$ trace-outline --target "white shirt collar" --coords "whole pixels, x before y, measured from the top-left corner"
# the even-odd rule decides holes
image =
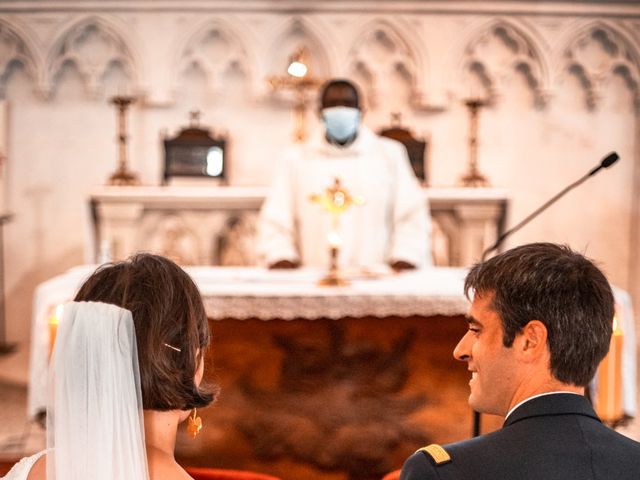
[[[552,392],[547,392],[539,394],[529,397],[515,405],[515,406],[511,408],[505,417],[505,420],[518,408],[525,403],[533,399],[540,397],[549,395],[562,394],[571,394],[575,395],[582,396],[581,394],[575,392],[565,391],[554,391]]]

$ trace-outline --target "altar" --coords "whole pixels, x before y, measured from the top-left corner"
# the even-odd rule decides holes
[[[206,356],[205,381],[220,385],[223,390],[217,403],[200,411],[205,427],[195,441],[180,430],[175,455],[183,465],[249,469],[271,473],[285,479],[346,480],[381,478],[382,474],[397,467],[419,446],[432,442],[444,443],[469,437],[472,418],[467,402],[469,376],[465,364],[452,359],[452,349],[468,327],[464,318],[469,304],[462,292],[466,268],[436,268],[394,274],[390,271],[346,272],[352,284],[339,288],[317,287],[317,282],[325,272],[318,270],[271,271],[259,268],[194,266],[185,268],[195,281],[203,296],[212,334],[211,347]],[[45,409],[50,320],[55,317],[57,305],[71,299],[79,285],[97,266],[84,264],[41,284],[35,292],[28,409],[32,416]],[[632,312],[623,310],[625,328],[633,324]],[[616,290],[616,300],[631,308],[623,292]],[[624,348],[633,348],[631,362],[635,364],[635,351],[631,334]],[[486,429],[499,426],[499,419],[488,419]],[[635,380],[627,385],[635,399]],[[635,409],[635,402],[626,407]]]

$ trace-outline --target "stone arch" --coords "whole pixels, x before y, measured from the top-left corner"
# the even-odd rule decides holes
[[[37,52],[36,43],[28,32],[15,25],[0,19],[0,97],[4,96],[7,83],[15,67],[19,65],[23,67],[28,76],[32,78],[35,84],[39,87],[41,83],[42,69],[42,62],[40,57]]]
[[[91,95],[96,96],[100,94],[103,80],[111,67],[118,66],[123,70],[131,84],[126,93],[130,94],[137,93],[139,82],[139,68],[141,63],[133,48],[133,44],[124,33],[122,29],[108,20],[98,16],[88,16],[73,21],[66,27],[53,43],[46,60],[45,78],[44,83],[47,95],[52,94],[56,88],[56,81],[65,65],[71,63],[77,68]]]
[[[560,44],[561,48],[557,51],[555,84],[559,84],[565,75],[569,74],[576,75],[585,93],[586,105],[589,109],[597,107],[602,97],[608,81],[615,75],[621,75],[632,93],[635,107],[640,109],[640,45],[622,29],[610,22],[598,20],[584,24],[566,33]]]
[[[458,95],[462,97],[471,96],[486,96],[490,102],[495,102],[500,96],[506,81],[514,75],[522,75],[532,94],[535,105],[539,107],[547,102],[550,77],[548,62],[544,53],[545,42],[539,34],[522,22],[515,23],[512,19],[496,18],[477,27],[464,39],[459,57],[459,65],[454,74],[459,78],[453,79],[459,86]],[[474,76],[477,76],[477,84],[484,87],[484,91],[474,91]]]
[[[408,35],[406,33],[410,27],[406,25],[396,25],[385,19],[375,19],[363,26],[357,35],[344,63],[352,73],[363,72],[372,84],[368,85],[369,101],[375,106],[381,91],[385,90],[384,79],[388,74],[398,74],[406,81],[410,94],[409,103],[415,108],[422,108],[426,102],[424,91],[428,87],[425,74],[428,61],[428,55],[420,42],[416,41],[419,36],[415,33]]]
[[[250,85],[255,78],[255,61],[246,47],[243,38],[229,22],[216,18],[210,18],[202,22],[181,41],[174,57],[174,68],[170,69],[175,73],[172,81],[174,92],[177,88],[181,77],[185,70],[194,66],[201,69],[206,75],[208,85],[213,92],[219,92],[224,74],[230,68],[241,70]],[[224,45],[229,49],[225,52],[221,52],[220,45]]]

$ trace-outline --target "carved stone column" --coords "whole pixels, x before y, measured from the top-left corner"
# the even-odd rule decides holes
[[[455,265],[462,265],[466,266],[477,262],[481,259],[483,251],[486,246],[494,243],[497,237],[496,220],[501,215],[501,208],[496,205],[460,205],[455,208],[455,215],[458,220],[459,235],[457,238],[458,244],[456,250],[459,258],[452,259]]]

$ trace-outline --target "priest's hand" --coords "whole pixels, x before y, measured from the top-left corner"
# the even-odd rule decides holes
[[[417,269],[415,265],[405,261],[399,260],[391,263],[390,265],[393,270],[397,272],[406,270],[410,270]]]
[[[294,269],[299,267],[300,266],[299,262],[296,262],[288,260],[280,260],[276,262],[269,265],[269,269]]]

